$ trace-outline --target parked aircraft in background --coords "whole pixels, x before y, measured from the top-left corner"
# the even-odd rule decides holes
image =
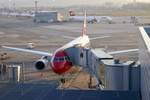
[[[22,17],[34,17],[34,14],[28,13],[24,13],[12,12],[1,12],[0,15],[7,16]]]
[[[110,23],[111,25],[112,21],[112,18],[108,16],[87,16],[87,22],[90,23],[105,23],[103,22],[107,23]],[[76,21],[83,22],[84,20],[84,16],[77,16],[74,11],[69,11],[69,20],[72,21]]]

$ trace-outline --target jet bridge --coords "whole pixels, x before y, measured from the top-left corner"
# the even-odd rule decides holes
[[[66,51],[69,56],[71,60],[74,65],[78,65],[82,66],[84,70],[88,71],[92,76],[96,78],[97,84],[98,85],[104,85],[104,90],[124,90],[139,91],[140,89],[140,64],[133,61],[121,62],[118,60],[114,60],[113,56],[110,55],[105,52],[101,49],[81,48],[77,47],[73,47],[66,50]],[[101,65],[105,66],[104,67],[104,75],[103,75],[100,73]],[[105,76],[104,77],[104,80],[102,84],[101,76]]]

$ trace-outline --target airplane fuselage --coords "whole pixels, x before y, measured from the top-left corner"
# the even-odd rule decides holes
[[[81,36],[72,41],[67,44],[56,50],[54,54],[52,56],[50,64],[53,71],[58,74],[63,74],[69,70],[73,65],[72,62],[71,62],[69,57],[65,51],[65,49],[69,48],[74,46],[81,47],[85,48],[89,46],[90,42],[89,37],[86,35],[82,35],[84,36]]]
[[[87,16],[87,20],[88,22],[94,20],[98,21],[96,22],[105,21],[112,21],[112,17],[111,19],[109,16]],[[84,16],[70,16],[69,19],[73,21],[78,21],[82,22],[84,20]]]

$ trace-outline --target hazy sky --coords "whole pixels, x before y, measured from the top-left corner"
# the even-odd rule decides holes
[[[37,0],[39,2],[38,5],[43,6],[67,6],[72,5],[76,5],[80,4],[79,5],[83,4],[88,5],[99,5],[105,2],[112,2],[117,4],[128,3],[126,2],[131,2],[134,0]],[[15,2],[16,6],[34,6],[34,2],[35,0],[0,0],[0,7],[1,5],[3,6],[7,6],[9,5],[9,1],[11,1],[11,4],[14,4]],[[150,4],[150,0],[137,0],[135,1],[142,2],[149,2]]]

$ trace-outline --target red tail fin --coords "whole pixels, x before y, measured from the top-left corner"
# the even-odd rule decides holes
[[[75,16],[75,12],[73,11],[69,11],[69,16]]]
[[[87,23],[86,16],[86,12],[85,10],[84,17],[84,21],[82,31],[82,36],[85,35],[86,35],[87,31]]]

